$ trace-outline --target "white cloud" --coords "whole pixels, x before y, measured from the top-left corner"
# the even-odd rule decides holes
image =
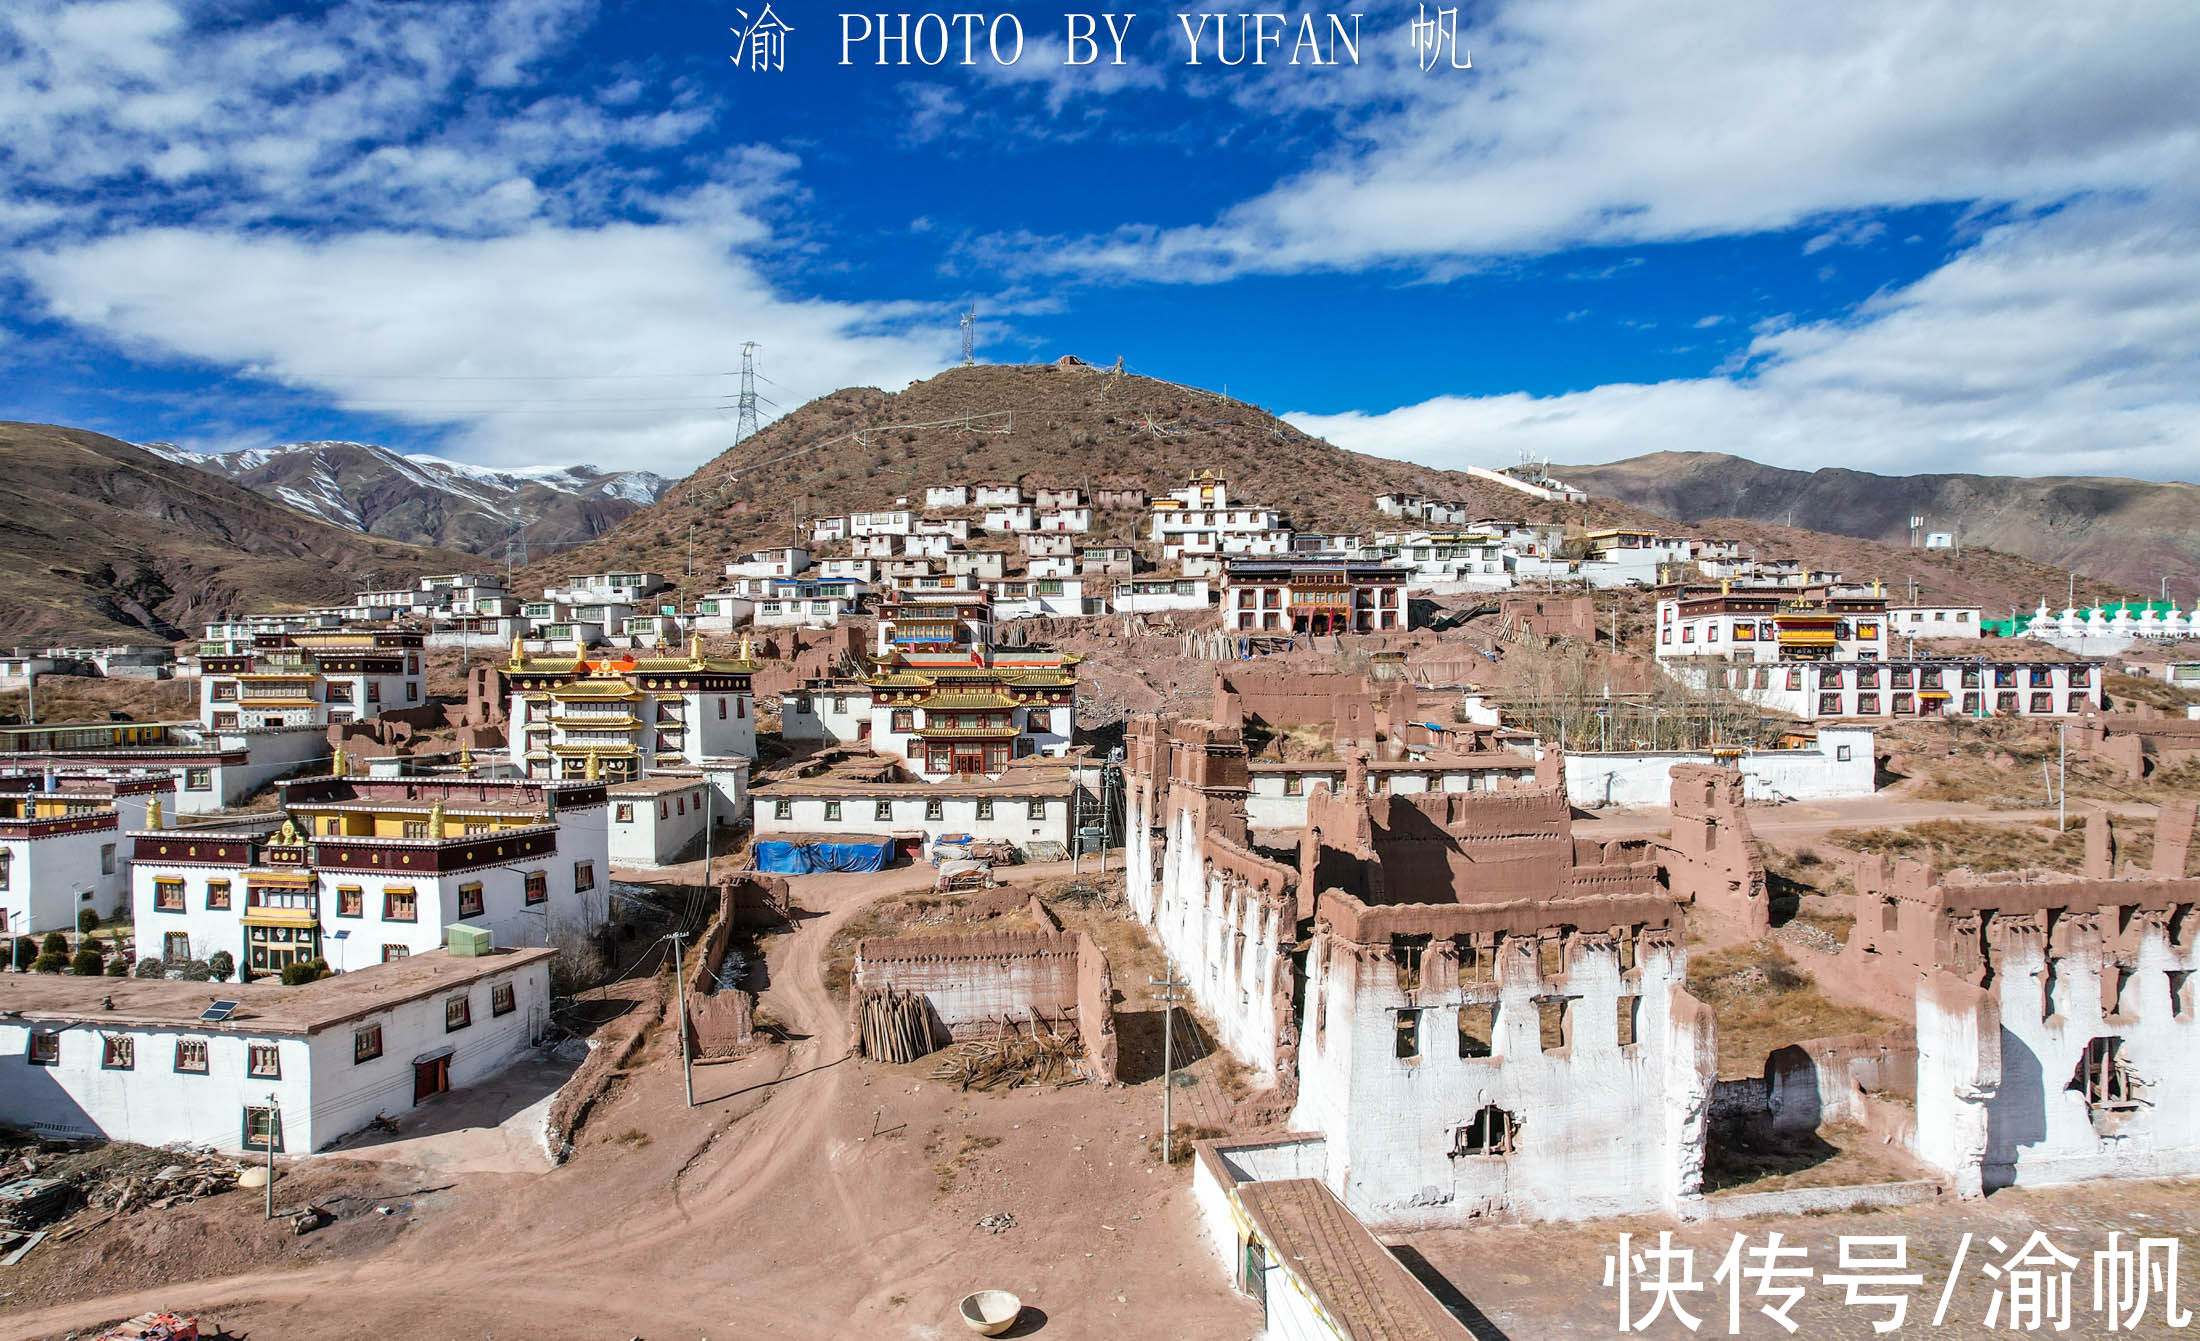
[[[740,343],[759,340],[761,369],[778,384],[766,393],[784,405],[849,384],[898,387],[947,363],[956,337],[945,313],[901,305],[787,301],[709,227],[622,224],[580,229],[539,225],[482,240],[374,231],[317,243],[230,232],[153,228],[25,257],[23,267],[59,317],[144,355],[261,369],[271,382],[318,391],[336,405],[420,425],[459,425],[458,453],[501,466],[578,461],[676,474],[730,444],[732,381],[724,376],[660,377],[737,368]]]
[[[1726,452],[1802,470],[1831,463],[1891,473],[1934,471],[2025,474],[2107,474],[2191,480],[2200,454],[2200,228],[2190,210],[2097,204],[1990,230],[1976,246],[1905,289],[1874,298],[1849,319],[1760,328],[1737,376],[1604,386],[1565,395],[1444,396],[1382,414],[1292,415],[1292,421],[1350,448],[1442,466],[1507,463],[1524,447],[1556,461],[1599,462],[1660,450]]]
[[[2047,202],[2085,191],[2152,188],[2200,169],[2200,102],[2191,95],[2191,71],[2200,61],[2200,7],[2183,0],[2109,0],[2080,7],[2037,0],[2011,5],[1879,0],[1812,9],[1723,0],[1676,6],[1643,0],[1540,0],[1508,5],[1472,36],[1475,70],[1400,75],[1318,165],[1194,228],[1131,227],[1068,247],[1054,241],[1032,251],[1031,265],[1192,280],[1552,251],[1575,245],[1620,245],[1785,228],[1825,215],[1942,200]]]
[[[305,391],[344,409],[454,432],[441,447],[500,464],[581,461],[679,471],[720,450],[731,438],[730,381],[684,374],[737,367],[740,344],[755,339],[782,406],[849,384],[902,385],[952,357],[950,316],[901,303],[805,301],[775,289],[759,266],[803,240],[767,224],[801,202],[795,157],[764,145],[715,144],[666,178],[648,155],[683,150],[713,123],[712,105],[691,91],[621,78],[598,90],[535,88],[533,70],[590,16],[592,0],[359,0],[249,25],[185,0],[21,0],[0,19],[0,241],[0,282],[15,274],[53,316],[147,361],[190,361]]]

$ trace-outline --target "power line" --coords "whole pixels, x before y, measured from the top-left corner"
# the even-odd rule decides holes
[[[735,376],[729,371],[682,373],[510,375],[386,374],[367,374],[348,371],[307,371],[248,368],[237,374],[264,380],[287,378],[320,378],[350,380],[439,381],[555,381],[667,379],[690,380]]]

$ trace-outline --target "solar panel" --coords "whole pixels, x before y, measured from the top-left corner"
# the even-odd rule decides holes
[[[239,1007],[241,1002],[228,1000],[219,1000],[210,1004],[202,1013],[199,1018],[202,1022],[225,1022]]]

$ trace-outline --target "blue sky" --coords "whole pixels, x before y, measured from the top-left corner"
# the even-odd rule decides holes
[[[1081,357],[1217,388],[1285,412],[1346,446],[1440,465],[1613,459],[1653,450],[1727,450],[1788,467],[2200,476],[2200,98],[2200,7],[2180,0],[2071,5],[1862,1],[1820,13],[1732,0],[1673,6],[1615,0],[1468,5],[1459,27],[1474,68],[1422,70],[1406,34],[1419,6],[1363,7],[1356,65],[1188,67],[1176,8],[1136,10],[1122,66],[1063,64],[1064,9],[1019,7],[1026,47],[1015,67],[839,67],[841,12],[796,0],[783,71],[738,67],[735,5],[488,0],[285,7],[225,0],[12,1],[0,22],[0,413],[215,449],[340,436],[497,465],[580,462],[681,472],[727,445],[739,344],[753,339],[781,407],[850,383],[898,387],[954,360],[957,310],[977,306],[984,359]]]

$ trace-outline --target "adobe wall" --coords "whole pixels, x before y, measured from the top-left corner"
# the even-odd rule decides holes
[[[1078,945],[1078,967],[1076,1001],[1078,1026],[1094,1070],[1097,1083],[1113,1086],[1118,1075],[1119,1045],[1114,1018],[1115,991],[1111,969],[1097,942],[1087,934],[1079,933],[1076,938]]]
[[[1089,934],[1037,931],[866,938],[858,943],[850,1009],[868,992],[890,990],[919,994],[928,1001],[936,1030],[958,1039],[991,1037],[1004,1025],[1020,1025],[1037,1015],[1056,1021],[1072,1019],[1101,1083],[1113,1083],[1116,1055],[1112,976],[1104,955]]]
[[[2158,813],[2152,871],[2158,877],[2174,879],[2185,878],[2190,867],[2190,856],[2196,825],[2200,820],[2200,803],[2193,800],[2163,802]]]
[[[2139,874],[2114,879],[2038,872],[1983,876],[1960,870],[1942,879],[1920,863],[1859,862],[1858,919],[1836,972],[1820,980],[1831,994],[1893,1011],[1914,1011],[1918,1046],[1917,1151],[1970,1195],[2015,1183],[2052,1183],[2108,1176],[2169,1176],[2200,1171],[2200,1037],[2193,1032],[2196,961],[2200,961],[2200,881]],[[2089,863],[2098,871],[2110,860],[2106,839],[2096,836]]]
[[[463,724],[474,726],[500,726],[505,723],[509,706],[510,692],[504,672],[493,664],[474,664],[467,675],[467,695]]]
[[[2120,771],[2128,782],[2140,780],[2145,774],[2145,742],[2137,734],[2109,732],[2107,725],[2100,717],[2090,714],[2071,724],[2067,731],[2067,740],[2072,751]]]
[[[1752,1141],[1808,1134],[1830,1124],[1849,1123],[1863,1127],[1870,1137],[1904,1151],[1914,1149],[1916,1133],[1917,1042],[1914,1028],[1903,1026],[1878,1035],[1848,1035],[1805,1040],[1775,1049],[1767,1058],[1762,1076],[1718,1082],[1710,1108],[1715,1141]]]
[[[1290,1126],[1324,1134],[1325,1179],[1372,1228],[1402,1230],[1455,1226],[1479,1219],[1558,1220],[1684,1208],[1701,1195],[1705,1127],[1715,1075],[1715,1026],[1709,1010],[1687,993],[1679,907],[1667,899],[1522,900],[1510,905],[1366,906],[1347,894],[1323,891],[1307,966],[1299,1099]],[[1514,1134],[1509,1151],[1461,1150],[1461,1128],[1490,1105],[1511,1116]],[[1462,1010],[1488,1021],[1488,1055],[1464,1055]],[[1564,1041],[1545,1049],[1541,1007],[1562,1000]],[[1412,1055],[1401,1056],[1401,1018],[1412,1016]],[[1417,954],[1392,936],[1430,936]]]
[[[743,989],[720,989],[718,980],[732,936],[737,928],[779,924],[789,906],[786,881],[767,875],[747,875],[719,881],[717,909],[686,955],[686,1021],[695,1057],[709,1058],[730,1056],[753,1041],[755,996]]]
[[[1500,615],[1516,619],[1531,632],[1547,638],[1571,637],[1592,643],[1596,636],[1596,615],[1594,598],[1587,595],[1561,595],[1516,593],[1499,597]]]
[[[1215,676],[1213,721],[1236,728],[1251,720],[1274,726],[1318,725],[1332,728],[1337,748],[1373,749],[1379,738],[1391,736],[1414,715],[1418,691],[1407,681],[1377,682],[1366,676],[1331,673],[1217,669]]]
[[[1662,854],[1669,890],[1678,899],[1734,937],[1751,941],[1771,931],[1768,887],[1762,856],[1743,808],[1743,780],[1740,772],[1718,767],[1686,764],[1673,766],[1670,797],[1672,830]]]

